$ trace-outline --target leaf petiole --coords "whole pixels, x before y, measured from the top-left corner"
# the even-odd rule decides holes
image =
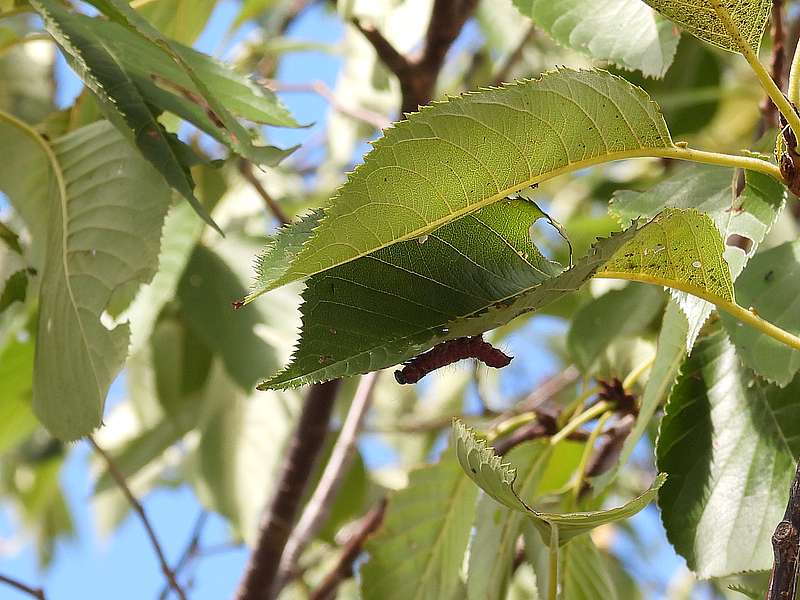
[[[548,600],[557,600],[558,594],[558,576],[559,548],[559,535],[558,526],[554,523],[549,523],[551,530],[549,549],[548,592]]]
[[[731,37],[735,41],[744,57],[757,77],[762,88],[789,123],[790,127],[796,134],[800,135],[800,117],[794,109],[791,103],[779,88],[748,43],[744,39],[732,19],[728,10],[720,0],[712,0],[712,4],[717,15]],[[793,62],[791,72],[796,78],[795,69],[798,58],[796,53]],[[790,98],[793,96],[790,90]]]

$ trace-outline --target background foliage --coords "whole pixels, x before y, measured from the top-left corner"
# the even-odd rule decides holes
[[[0,0],[0,315],[0,484],[3,575],[20,577],[53,597],[108,597],[109,580],[59,579],[58,570],[97,560],[92,528],[119,546],[138,528],[138,508],[149,514],[174,583],[168,588],[154,559],[115,576],[114,597],[181,594],[194,598],[231,596],[254,547],[272,553],[274,598],[343,598],[544,598],[550,588],[547,545],[561,546],[559,581],[563,598],[738,598],[731,585],[763,592],[772,562],[770,535],[782,514],[798,451],[798,353],[722,310],[734,301],[790,333],[800,334],[797,200],[774,177],[775,115],[760,106],[763,94],[740,52],[773,56],[769,0],[729,2],[739,41],[718,18],[696,16],[669,0],[460,1],[182,0]],[[467,363],[441,370],[416,386],[399,386],[388,369],[444,340],[481,334],[515,358],[501,371]],[[683,144],[733,155],[748,147],[751,171],[668,160],[689,157]],[[269,521],[283,485],[293,491],[293,534],[276,548]],[[783,20],[788,57],[800,33],[800,6],[785,1]],[[111,554],[117,567],[152,552],[144,536],[129,554]],[[449,99],[408,115],[418,104]],[[33,551],[40,571],[30,574]]]

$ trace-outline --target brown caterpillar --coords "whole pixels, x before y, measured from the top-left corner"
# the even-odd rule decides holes
[[[482,339],[481,335],[470,337],[464,337],[440,343],[428,351],[405,362],[402,369],[395,371],[394,376],[399,384],[412,384],[417,382],[423,377],[433,371],[463,359],[474,358],[493,368],[501,368],[506,366],[511,362],[512,358]]]

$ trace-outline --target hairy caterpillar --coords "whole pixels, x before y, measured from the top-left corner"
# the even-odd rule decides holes
[[[433,371],[463,359],[474,358],[493,368],[501,368],[506,366],[511,362],[512,358],[482,339],[482,336],[460,338],[440,343],[428,351],[404,363],[403,368],[394,372],[395,379],[401,384],[412,384],[417,382],[423,377]]]

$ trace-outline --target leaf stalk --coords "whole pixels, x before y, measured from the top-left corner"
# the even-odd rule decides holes
[[[742,36],[732,19],[727,9],[720,0],[714,0],[713,5],[717,15],[731,37],[735,41],[757,78],[761,86],[787,121],[795,134],[800,135],[800,117],[795,110],[790,101],[783,93],[775,82],[754,51]],[[797,60],[797,52],[792,65],[791,74],[795,75],[795,64]],[[791,75],[790,76],[790,90],[791,88]]]

